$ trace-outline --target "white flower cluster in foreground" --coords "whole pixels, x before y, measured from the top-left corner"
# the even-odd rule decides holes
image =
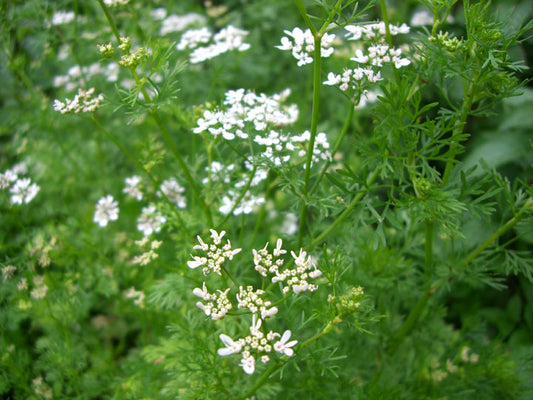
[[[254,315],[250,329],[250,335],[234,340],[226,334],[222,334],[219,336],[225,347],[217,349],[220,356],[226,356],[234,354],[240,354],[241,358],[240,365],[246,374],[250,375],[254,373],[257,359],[266,365],[270,360],[270,355],[274,352],[290,357],[294,355],[294,350],[291,348],[299,342],[296,340],[289,341],[291,334],[291,330],[286,330],[282,335],[271,330],[265,334],[261,329],[262,321]]]
[[[346,68],[341,75],[331,72],[327,75],[327,80],[323,82],[325,85],[338,86],[343,92],[350,91],[355,98],[357,107],[363,107],[368,103],[377,101],[377,93],[369,90],[371,86],[382,79],[381,72],[381,68],[387,64],[393,64],[395,68],[399,69],[410,64],[410,60],[402,57],[402,49],[391,47],[385,43],[386,39],[386,27],[384,22],[378,22],[376,23],[361,25],[347,25],[344,29],[348,32],[345,36],[349,41],[361,41],[361,47],[356,49],[354,57],[350,58],[358,65],[353,68]],[[408,33],[410,29],[405,23],[400,26],[389,24],[389,29],[392,36]],[[362,49],[363,45],[368,45],[367,49]]]
[[[311,258],[302,248],[297,256],[292,250],[290,255],[293,257],[295,268],[280,270],[284,263],[284,259],[279,257],[287,252],[281,248],[282,244],[282,240],[278,238],[275,249],[270,254],[267,249],[269,243],[261,250],[253,250],[255,268],[262,276],[270,278],[273,283],[282,281],[285,285],[282,290],[284,294],[288,293],[291,289],[296,294],[308,291],[312,292],[318,289],[316,285],[307,281],[310,279],[318,278],[322,274],[312,262]]]
[[[99,106],[101,101],[103,101],[103,95],[101,94],[93,98],[93,96],[95,89],[91,88],[86,91],[80,88],[77,95],[71,100],[66,98],[64,102],[58,100],[54,100],[54,110],[62,113],[63,114],[72,113],[89,112],[93,112],[97,110]]]
[[[195,64],[214,58],[224,53],[234,50],[242,52],[247,50],[251,47],[249,43],[244,42],[245,37],[247,36],[248,32],[229,25],[213,35],[209,29],[205,27],[198,29],[192,29],[184,32],[177,46],[177,50],[184,50],[188,49],[192,51],[189,57],[190,63]]]
[[[23,162],[14,166],[10,169],[5,170],[4,172],[0,173],[0,189],[4,190],[9,189],[11,204],[27,204],[32,201],[41,188],[36,184],[32,182],[30,178],[20,176],[27,173],[27,167]]]
[[[196,302],[197,307],[201,309],[205,315],[216,321],[226,317],[229,311],[235,308],[240,309],[247,309],[252,315],[252,321],[249,330],[250,334],[235,340],[225,334],[221,334],[220,338],[225,347],[219,348],[218,353],[221,357],[239,353],[241,357],[240,365],[246,374],[253,374],[255,370],[257,361],[267,364],[274,355],[291,357],[294,353],[293,346],[297,344],[297,340],[290,340],[291,331],[287,330],[282,334],[267,329],[263,322],[267,319],[272,318],[278,314],[278,309],[268,298],[265,290],[255,288],[251,285],[239,286],[239,290],[235,297],[230,296],[230,288],[220,289],[210,292],[204,280],[201,288],[195,288],[192,293],[203,301]],[[253,255],[255,268],[264,278],[268,276],[273,283],[281,282],[285,285],[282,290],[282,294],[288,294],[291,287],[293,294],[316,290],[317,286],[307,281],[319,277],[321,273],[312,262],[310,257],[301,249],[298,255],[291,251],[295,267],[282,269],[284,262],[283,255],[288,252],[282,248],[282,240],[278,239],[275,249],[270,253],[268,249],[268,242],[262,250],[253,250]],[[191,255],[192,259],[187,264],[192,270],[202,267],[202,271],[205,277],[214,271],[218,276],[228,272],[223,265],[227,260],[231,260],[241,252],[241,248],[233,249],[230,240],[223,241],[226,231],[217,232],[211,228],[211,244],[206,243],[201,237],[197,236],[198,244],[192,249],[202,251],[203,255]]]
[[[298,26],[291,31],[285,29],[284,33],[288,35],[281,38],[281,45],[274,46],[281,50],[291,51],[292,55],[297,61],[297,66],[302,66],[313,62],[313,55],[315,48],[315,43],[313,35],[309,29],[302,31]],[[331,45],[335,39],[335,35],[326,33],[321,37],[321,57],[328,57],[332,55],[335,49]]]

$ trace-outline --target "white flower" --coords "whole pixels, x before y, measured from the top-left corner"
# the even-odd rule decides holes
[[[291,336],[291,332],[290,330],[286,330],[283,334],[279,341],[274,344],[274,350],[285,355],[290,357],[293,356],[294,352],[292,348],[292,347],[298,343],[298,342],[299,341],[295,340],[288,342]]]
[[[217,231],[213,229],[210,229],[211,237],[212,238],[215,245],[219,245],[221,243],[221,239],[223,238],[226,233],[224,230],[219,233],[215,232]]]
[[[242,345],[240,341],[234,341],[228,336],[224,334],[220,334],[220,336],[219,337],[225,346],[224,348],[218,348],[217,353],[221,356],[225,356],[238,353],[242,350]]]
[[[126,186],[123,188],[122,192],[134,198],[139,201],[143,199],[143,194],[140,190],[139,185],[142,179],[138,176],[131,176],[133,177],[129,177],[125,178],[125,182]]]
[[[186,190],[182,187],[181,187],[175,178],[170,178],[170,179],[163,181],[160,187],[160,191],[165,194],[169,201],[176,204],[178,208],[182,208],[182,209],[186,207],[186,198],[182,194]],[[161,196],[161,195],[158,191],[158,195]]]
[[[122,5],[126,5],[130,0],[103,0],[106,5],[112,7],[117,7]]]
[[[27,204],[36,196],[40,189],[39,186],[34,183],[31,183],[31,179],[27,178],[17,180],[10,190],[11,196],[11,204]]]
[[[365,64],[368,63],[369,59],[369,57],[364,55],[362,51],[359,49],[358,48],[355,52],[355,57],[352,57],[351,60],[361,64]]]
[[[281,45],[275,46],[277,48],[285,51],[290,50],[294,58],[298,60],[297,65],[302,66],[313,62],[314,45],[314,38],[312,33],[308,28],[306,31],[302,31],[298,26],[291,31],[285,30],[284,33],[289,36],[292,40],[285,36],[281,38]],[[321,57],[328,57],[333,54],[334,50],[331,46],[335,38],[335,35],[325,33],[321,39]]]
[[[56,11],[52,16],[51,25],[55,26],[59,25],[66,24],[74,20],[75,16],[75,15],[74,11]]]
[[[250,375],[254,373],[255,369],[255,358],[251,355],[247,357],[243,357],[239,366],[241,366],[246,374]]]
[[[201,298],[205,301],[211,300],[210,299],[209,293],[207,290],[205,282],[203,282],[203,286],[202,289],[198,288],[195,288],[192,293],[196,296]]]
[[[106,195],[108,196],[103,197],[97,202],[96,209],[93,220],[96,223],[101,227],[105,227],[109,221],[113,221],[118,219],[119,208],[118,207],[118,202],[114,200],[111,195]]]
[[[199,268],[197,267],[203,266],[208,262],[207,258],[203,257],[193,256],[193,260],[188,261],[187,264],[189,268],[194,269]]]
[[[193,64],[202,62],[232,50],[243,51],[250,49],[250,44],[243,41],[248,32],[229,25],[213,35],[207,28],[197,29],[187,31],[183,34],[181,39],[177,46],[177,50],[194,49],[190,55],[189,61]],[[212,40],[214,42],[206,46],[200,46],[200,44],[206,44]]]
[[[167,10],[163,7],[158,7],[160,8],[153,9],[150,13],[151,17],[155,20],[160,20],[164,19],[167,15]]]
[[[13,171],[12,169],[9,169],[0,174],[0,189],[5,189],[10,187],[12,182],[16,181],[18,178],[18,174]]]
[[[166,14],[166,10],[163,8],[159,8],[152,11],[152,15],[154,19],[161,19],[166,18],[162,21],[162,25],[159,32],[161,36],[163,36],[173,32],[183,31],[183,30],[192,25],[200,26],[205,24],[206,20],[205,16],[195,13],[189,13],[181,16],[175,15],[170,15],[165,18]]]
[[[339,75],[334,74],[333,72],[329,72],[327,78],[328,76],[328,80],[324,81],[323,84],[332,86],[335,85],[339,84],[341,81],[341,76]]]
[[[96,98],[91,98],[95,90],[94,88],[91,88],[86,91],[82,89],[78,89],[78,94],[71,100],[66,98],[64,103],[56,99],[54,101],[54,110],[62,113],[63,114],[71,113],[90,112],[94,112],[100,106],[100,102],[103,101],[103,95],[99,94]]]
[[[166,218],[159,213],[156,209],[154,205],[149,206],[145,207],[141,210],[141,214],[139,218],[138,217],[137,229],[142,232],[146,236],[148,236],[155,232],[156,234],[161,230],[161,226],[166,222]]]

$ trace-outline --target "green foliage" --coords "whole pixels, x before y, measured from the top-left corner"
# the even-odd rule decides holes
[[[18,0],[0,4],[0,271],[0,397],[12,399],[528,399],[533,395],[533,272],[532,109],[531,68],[533,7],[530,2],[431,0],[389,1],[324,0],[224,1],[70,1]],[[304,54],[312,60],[298,67],[291,51],[279,49],[297,41],[295,27],[311,31]],[[117,218],[95,214],[108,194],[119,204]],[[204,42],[185,45],[185,30],[203,28]],[[231,51],[218,42],[230,25],[246,32],[233,31]],[[216,42],[218,46],[203,61],[194,60],[197,49]],[[350,79],[358,65],[367,68],[355,85]],[[178,15],[189,18],[187,27],[177,28],[176,19]],[[377,46],[389,59],[370,54],[370,46]],[[368,70],[382,78],[372,82]]]

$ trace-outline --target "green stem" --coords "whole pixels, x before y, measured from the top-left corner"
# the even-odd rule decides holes
[[[351,212],[359,203],[368,192],[371,185],[375,182],[377,178],[380,170],[376,168],[368,177],[366,183],[366,187],[361,190],[354,198],[350,203],[346,209],[339,215],[333,223],[310,243],[306,248],[312,248],[323,241],[325,237],[329,235],[336,227],[348,217]]]
[[[104,4],[103,0],[98,0],[99,4],[103,11],[111,29],[118,42],[120,42],[120,35],[116,25],[112,17],[109,12],[108,7]]]
[[[328,160],[325,164],[317,179],[314,183],[309,192],[310,195],[315,191],[326,172],[333,160],[350,126],[353,117],[354,109],[354,104],[350,101],[347,115],[342,128],[337,137],[331,152],[331,160]]]
[[[279,361],[278,363],[274,364],[273,364],[264,372],[251,389],[244,394],[241,398],[242,400],[247,399],[255,393],[259,388],[263,386],[269,377],[282,366],[284,365],[286,361]]]
[[[315,36],[318,33],[308,14],[302,1],[303,0],[295,0],[296,5],[306,25],[311,31]]]
[[[231,216],[232,216],[234,211],[238,206],[248,191],[251,185],[253,179],[255,175],[257,169],[257,165],[254,164],[251,173],[245,186],[242,190],[238,198],[236,199],[234,204],[231,209],[223,220],[219,223],[215,229],[217,231],[221,230],[224,225],[230,217]]]
[[[313,84],[313,98],[311,124],[310,134],[310,138],[307,150],[304,177],[304,183],[302,195],[302,204],[301,208],[299,229],[298,234],[297,247],[301,247],[305,227],[307,218],[307,209],[309,186],[311,167],[315,141],[318,129],[321,77],[321,40],[322,36],[317,33],[314,37]]]
[[[302,203],[299,221],[299,226],[297,242],[297,246],[301,247],[307,218],[307,214],[309,191],[309,185],[312,159],[316,135],[317,134],[319,117],[321,77],[321,40],[333,19],[338,12],[342,4],[342,0],[338,0],[318,32],[308,15],[302,0],[294,0],[306,25],[310,30],[314,37],[313,84],[313,96],[310,138],[308,146],[304,177],[304,185],[301,198]]]
[[[383,20],[385,26],[386,40],[388,45],[391,50],[394,46],[392,38],[392,35],[390,31],[390,24],[389,19],[388,12],[385,0],[380,0],[380,7]],[[391,66],[393,70],[396,82],[399,83],[400,77],[398,70],[392,62]]]
[[[446,163],[442,181],[443,187],[448,182],[454,162],[459,150],[459,143],[455,141],[453,137],[457,135],[463,131],[466,124],[467,118],[471,110],[473,102],[473,91],[477,83],[479,76],[479,72],[475,77],[469,88],[466,82],[463,78],[463,91],[464,101],[461,109],[461,113],[459,118],[454,125],[452,137],[452,142],[450,145],[450,152],[451,154],[449,159]]]
[[[434,226],[434,222],[429,220],[425,222],[425,272],[428,277],[433,276],[433,246]]]

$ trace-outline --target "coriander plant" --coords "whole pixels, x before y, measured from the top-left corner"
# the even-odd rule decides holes
[[[533,207],[531,139],[533,92],[529,78],[532,50],[533,8],[529,1],[388,0],[196,1],[165,2],[158,0],[15,0],[0,6],[2,75],[0,175],[1,232],[0,394],[9,399],[526,399],[532,397],[533,323]]]

